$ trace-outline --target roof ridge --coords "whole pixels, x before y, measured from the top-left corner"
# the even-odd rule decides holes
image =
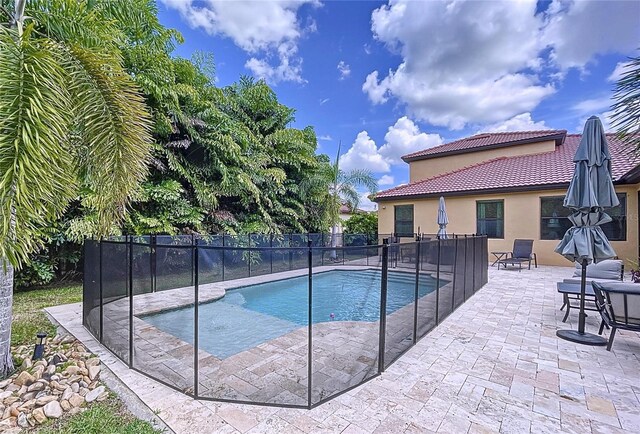
[[[473,135],[461,138],[432,147],[419,150],[402,156],[402,158],[412,158],[415,156],[421,156],[430,151],[432,155],[437,155],[439,151],[433,152],[434,150],[462,142],[497,136],[524,134],[540,134],[535,138],[541,138],[547,135],[553,135],[562,134],[567,135],[567,130],[563,129],[553,129],[549,130],[538,130],[518,131],[496,132],[477,133]],[[477,150],[483,148],[487,145],[477,146]],[[512,140],[516,142],[523,139]],[[449,152],[445,150],[444,152]]]

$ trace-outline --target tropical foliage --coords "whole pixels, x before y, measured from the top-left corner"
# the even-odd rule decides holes
[[[81,195],[84,206],[92,212],[94,233],[102,234],[123,220],[131,195],[146,176],[151,144],[149,112],[137,86],[125,69],[120,47],[124,37],[122,31],[90,2],[71,0],[32,0],[25,11],[25,0],[13,2],[2,0],[0,34],[0,171],[0,347],[0,378],[10,372],[12,365],[9,348],[13,278],[13,267],[20,267],[44,244],[48,229],[61,217],[70,202]]]
[[[627,141],[636,151],[640,151],[640,118],[640,55],[630,59],[626,65],[621,76],[616,84],[614,96],[615,104],[611,107],[614,113],[612,121],[613,128],[617,130],[623,140]]]
[[[349,219],[344,222],[344,232],[350,234],[377,234],[378,228],[378,217],[376,212],[361,212],[352,215]]]
[[[62,71],[46,91],[62,93],[57,104],[71,105],[78,94],[84,98],[72,111],[53,106],[47,126],[54,125],[58,130],[46,133],[54,158],[35,168],[43,172],[56,169],[51,179],[64,195],[49,215],[33,210],[41,218],[30,225],[30,243],[21,254],[25,265],[16,277],[22,286],[37,285],[70,277],[77,274],[82,240],[87,236],[128,233],[135,234],[325,232],[337,223],[340,204],[345,201],[357,209],[360,187],[375,191],[375,180],[365,171],[344,172],[325,155],[316,155],[317,140],[313,128],[294,129],[295,111],[279,102],[273,90],[264,82],[242,77],[235,84],[222,88],[215,86],[215,68],[211,54],[197,53],[191,60],[175,57],[172,50],[183,40],[180,34],[159,24],[155,3],[149,0],[112,0],[108,1],[36,0],[27,4],[28,26],[34,39],[46,34],[51,44],[68,48],[61,53],[83,53],[68,64],[94,65],[90,72],[103,71],[93,62],[113,60],[115,71],[114,83],[94,81],[108,92],[103,105],[92,105],[91,93],[81,93],[88,77],[76,71],[73,76]],[[128,110],[149,113],[139,140],[131,143],[132,131],[123,130],[124,151],[98,145],[110,130],[98,128],[98,112],[121,107]],[[5,14],[2,21],[11,22],[13,0],[0,0]],[[144,100],[124,88],[126,83],[141,93]],[[104,158],[105,166],[93,167],[90,163]],[[33,178],[25,173],[20,189]],[[116,119],[125,119],[137,113],[124,113]],[[65,140],[69,141],[71,151],[63,152]],[[107,172],[115,163],[113,180]],[[127,182],[140,188],[121,188]],[[143,159],[140,144],[147,143]],[[98,137],[87,142],[81,138],[93,136]],[[70,87],[57,90],[56,83]],[[115,164],[126,157],[128,164]],[[151,134],[149,150],[147,128]],[[133,129],[136,123],[123,124]],[[5,27],[4,33],[16,31]],[[59,123],[54,116],[63,116]]]

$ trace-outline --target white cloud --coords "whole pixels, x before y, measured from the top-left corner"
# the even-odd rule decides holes
[[[305,31],[314,31],[315,22],[312,21],[302,30],[297,14],[299,8],[306,3],[320,4],[315,0],[249,1],[243,0],[226,1],[222,0],[161,0],[167,7],[178,11],[181,17],[193,28],[200,28],[212,35],[228,37],[239,47],[254,56],[244,65],[260,78],[264,78],[272,82],[285,81],[302,82],[301,71],[301,59],[297,58],[297,42]],[[268,61],[275,57],[279,64],[273,65]],[[264,57],[258,58],[258,53]]]
[[[631,66],[631,62],[618,62],[614,70],[608,78],[609,83],[610,82],[617,82],[627,70],[627,68]]]
[[[544,121],[537,122],[532,119],[531,114],[527,112],[515,116],[505,121],[487,125],[478,132],[497,132],[520,131],[529,131],[546,130],[551,128],[546,125]]]
[[[333,140],[331,136],[329,135],[323,135],[318,137],[318,140],[323,141],[331,141]]]
[[[341,159],[340,165],[343,170],[360,169],[366,169],[378,173],[385,173],[390,171],[391,165],[403,164],[401,157],[409,153],[439,145],[443,143],[442,137],[438,134],[429,134],[421,132],[416,124],[406,116],[399,119],[394,125],[389,127],[385,137],[385,144],[378,148],[366,131],[360,131],[353,145]],[[381,180],[387,181],[390,177],[383,176]]]
[[[389,127],[385,137],[385,144],[379,149],[379,153],[391,164],[402,164],[401,157],[407,154],[442,144],[444,139],[438,134],[428,134],[420,131],[417,125],[411,120],[405,116],[398,119],[393,126]]]
[[[453,1],[423,2],[396,0],[375,10],[372,14],[372,30],[376,39],[402,58],[397,67],[387,71],[371,71],[361,88],[374,104],[381,104],[393,97],[405,105],[408,113],[414,118],[452,129],[460,129],[469,124],[485,124],[500,123],[533,110],[542,100],[555,92],[556,83],[564,78],[566,68],[583,67],[599,53],[613,52],[627,53],[634,48],[640,36],[638,21],[640,2],[615,2],[610,9],[605,11],[612,2],[554,2],[545,13],[536,14],[537,0],[497,2]]]
[[[360,131],[351,147],[340,159],[340,169],[347,171],[358,169],[366,169],[375,172],[390,172],[390,164],[379,154],[378,149],[375,143],[369,136],[367,131]]]
[[[611,133],[615,132],[612,127],[612,121],[613,111],[605,111],[597,113],[590,113],[581,117],[578,122],[575,129],[576,133],[582,133],[587,120],[593,115],[597,116],[601,121],[604,129],[606,133]]]
[[[573,105],[573,109],[577,112],[583,114],[587,114],[590,116],[596,112],[600,112],[604,110],[609,108],[613,102],[610,96],[604,96],[599,98],[587,99],[579,102]]]
[[[337,68],[340,73],[340,80],[344,80],[350,76],[351,72],[350,66],[347,64],[342,60],[338,63]]]
[[[377,205],[376,203],[371,201],[368,196],[370,194],[367,192],[360,193],[358,208],[362,210],[369,211],[373,211],[377,210]]]
[[[614,53],[629,53],[636,49],[640,36],[640,1],[578,1],[554,0],[548,11],[548,20],[542,34],[542,39],[544,44],[552,47],[552,60],[563,69],[574,68],[583,69],[597,54]]]
[[[323,98],[325,99],[321,99],[320,98],[319,103],[321,106],[330,101],[330,98]]]
[[[384,186],[393,185],[395,182],[394,177],[390,175],[383,175],[378,181],[378,185],[380,186]]]

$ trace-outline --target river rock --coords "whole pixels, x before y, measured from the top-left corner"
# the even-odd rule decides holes
[[[21,395],[20,398],[23,401],[27,401],[35,398],[36,396],[36,392],[28,392]]]
[[[22,371],[14,381],[15,384],[19,386],[24,386],[24,385],[28,386],[35,382],[36,380],[32,375],[25,371]]]
[[[87,388],[81,387],[78,393],[85,398],[88,393],[89,393],[89,389]]]
[[[54,400],[48,403],[43,407],[44,413],[47,417],[52,418],[56,418],[56,419],[62,416],[63,412],[59,402]]]
[[[28,392],[38,392],[44,390],[46,386],[45,383],[39,381],[30,385],[28,389]]]
[[[82,380],[79,382],[78,383],[81,388],[88,388],[88,383],[86,381]]]
[[[49,403],[53,401],[57,401],[57,397],[52,395],[45,395],[47,396],[43,396],[37,399],[35,402],[37,406],[44,406]]]
[[[17,425],[23,428],[28,428],[29,426],[28,419],[27,421],[27,416],[25,413],[21,412],[18,417],[17,420]]]
[[[44,412],[43,408],[36,408],[31,414],[36,422],[40,424],[44,423],[47,419],[47,418]]]
[[[56,366],[54,365],[49,365],[46,369],[46,373],[51,376],[55,374],[56,370]]]
[[[85,401],[84,397],[77,393],[74,393],[68,400],[72,407],[80,407]]]
[[[72,407],[68,400],[61,400],[60,403],[61,406],[64,411],[69,411]]]
[[[94,357],[87,360],[86,359],[85,366],[88,368],[93,367],[91,366],[96,366],[100,364],[100,359],[96,357]]]
[[[31,359],[29,358],[25,358],[22,363],[20,367],[20,370],[25,371],[29,369],[33,366],[33,363]]]
[[[91,402],[95,400],[103,393],[105,392],[105,388],[104,386],[100,386],[95,389],[89,392],[85,397],[85,398],[87,402]]]
[[[93,381],[98,375],[101,369],[102,368],[98,365],[93,366],[89,367],[88,371],[90,380],[92,380]]]
[[[19,411],[23,411],[27,412],[31,410],[36,404],[36,400],[34,399],[32,399],[22,403],[18,408]]]
[[[3,391],[5,392],[0,392],[0,402],[5,400],[5,398],[7,398],[13,395],[13,392],[9,391]]]
[[[79,391],[80,385],[79,387],[78,383],[72,383],[71,386],[70,386],[73,392],[76,393]]]
[[[10,406],[14,404],[16,402],[20,400],[20,398],[16,396],[11,396],[7,398],[6,397],[3,403],[6,406]]]
[[[11,378],[8,378],[0,382],[0,389],[3,389],[10,384],[11,384],[12,380]]]
[[[72,396],[73,392],[74,391],[70,388],[72,387],[67,387],[64,391],[60,399],[63,400],[67,400]]]

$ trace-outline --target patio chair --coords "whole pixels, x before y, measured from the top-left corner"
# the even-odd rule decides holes
[[[522,263],[527,262],[529,271],[531,268],[531,263],[532,259],[537,269],[537,257],[535,253],[533,253],[533,244],[534,240],[528,239],[515,239],[512,252],[509,253],[507,257],[498,261],[498,268],[499,270],[502,263],[504,269],[508,265],[513,265],[511,266],[519,265],[519,270],[522,270]]]
[[[591,282],[593,287],[597,302],[597,306],[602,318],[599,334],[602,334],[605,325],[609,326],[611,330],[607,347],[610,352],[617,329],[629,330],[631,331],[640,332],[640,285],[631,283],[619,282]]]

